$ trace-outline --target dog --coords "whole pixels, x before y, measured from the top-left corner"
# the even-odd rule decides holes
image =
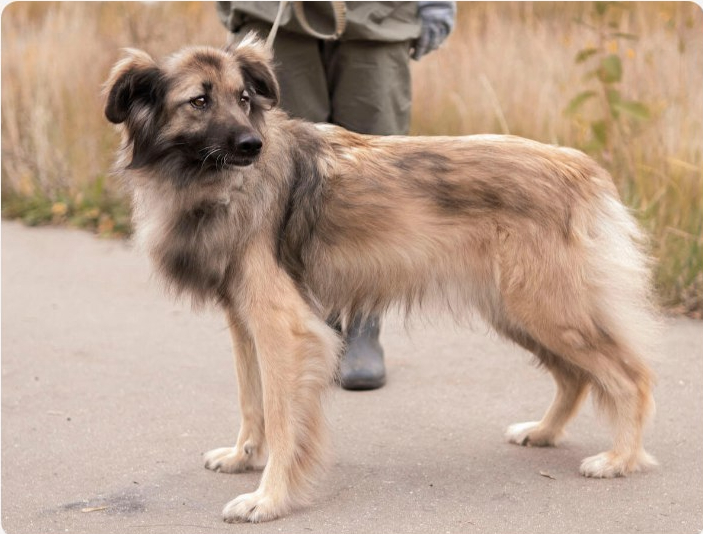
[[[558,391],[542,420],[509,426],[506,439],[519,445],[554,446],[589,391],[614,425],[613,449],[584,459],[579,470],[587,477],[619,477],[656,463],[642,445],[643,426],[653,410],[653,374],[646,363],[657,321],[651,295],[650,262],[645,253],[646,238],[620,200],[610,174],[582,152],[510,136],[423,137],[358,135],[339,127],[293,119],[277,108],[279,93],[270,51],[254,35],[224,49],[193,46],[157,62],[144,52],[131,49],[114,67],[105,86],[105,115],[123,134],[115,166],[131,190],[136,235],[170,289],[191,296],[195,304],[214,302],[226,312],[234,345],[242,422],[235,445],[205,453],[205,468],[231,474],[264,467],[258,490],[237,497],[223,508],[225,521],[271,521],[308,502],[327,455],[322,397],[334,377],[342,341],[326,321],[333,316],[346,324],[351,318],[381,313],[395,305],[408,312],[436,302],[456,312],[472,309],[499,333],[528,350],[553,376]]]

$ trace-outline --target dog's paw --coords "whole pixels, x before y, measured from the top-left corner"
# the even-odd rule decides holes
[[[203,455],[205,468],[218,472],[229,473],[241,473],[250,470],[263,468],[256,452],[256,449],[245,444],[244,448],[232,447],[225,447],[212,450]],[[264,459],[263,464],[266,464]]]
[[[617,454],[611,451],[601,453],[594,456],[588,457],[583,460],[580,467],[580,473],[586,477],[599,478],[611,478],[623,476],[633,472],[657,465],[656,459],[641,449],[638,453],[628,457]]]
[[[556,443],[556,438],[552,432],[546,432],[540,428],[540,422],[526,422],[522,423],[517,423],[509,426],[505,433],[505,437],[509,442],[524,446],[554,446]]]
[[[278,503],[271,497],[258,490],[257,491],[241,495],[229,502],[225,507],[223,511],[223,520],[230,523],[237,522],[251,522],[255,523],[273,520],[283,515],[288,512],[288,507],[280,503]]]

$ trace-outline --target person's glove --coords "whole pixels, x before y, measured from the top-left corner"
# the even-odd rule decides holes
[[[456,2],[426,1],[420,1],[418,4],[418,16],[421,22],[421,31],[420,35],[414,44],[411,56],[413,59],[418,60],[426,54],[438,48],[447,37],[452,30],[454,25],[456,13]]]

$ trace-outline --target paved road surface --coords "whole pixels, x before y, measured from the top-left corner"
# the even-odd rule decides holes
[[[699,533],[703,522],[703,323],[682,319],[668,321],[660,357],[653,365],[659,375],[657,416],[647,435],[648,450],[663,464],[655,471],[615,480],[590,480],[578,475],[579,460],[609,446],[608,433],[588,405],[572,424],[563,446],[552,450],[521,448],[502,441],[507,424],[539,418],[554,393],[550,378],[530,364],[528,354],[486,332],[483,326],[464,330],[441,318],[435,326],[406,327],[398,320],[388,319],[382,334],[390,376],[388,386],[379,391],[360,393],[334,391],[329,400],[329,416],[334,435],[335,461],[314,505],[278,521],[259,525],[228,525],[220,521],[221,507],[234,496],[255,489],[258,474],[224,475],[203,469],[200,454],[211,448],[233,444],[238,422],[234,370],[225,323],[216,312],[191,313],[189,306],[170,301],[150,275],[147,261],[124,242],[100,240],[81,232],[55,229],[29,229],[4,221],[2,227],[2,525],[9,534],[86,533],[370,533]]]

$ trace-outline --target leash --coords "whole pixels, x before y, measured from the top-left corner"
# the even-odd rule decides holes
[[[279,2],[278,10],[273,24],[266,41],[266,47],[271,50],[279,27],[281,18],[286,6],[288,2],[285,0]]]
[[[316,39],[327,40],[338,40],[344,32],[346,25],[346,4],[342,1],[331,1],[335,26],[334,32],[330,34],[323,34],[314,29],[309,23],[305,14],[304,1],[292,1],[293,12],[303,30]],[[272,49],[275,38],[278,31],[283,13],[288,3],[289,2],[285,0],[280,1],[276,17],[266,41],[267,48]]]

